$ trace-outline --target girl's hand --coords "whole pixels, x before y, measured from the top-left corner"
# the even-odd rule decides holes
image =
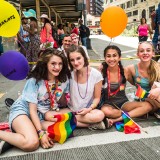
[[[45,132],[44,136],[43,133],[45,131],[42,132],[38,135],[43,135],[41,139],[40,140],[40,141],[42,148],[46,149],[51,148],[53,147],[54,143],[52,139],[51,140]]]
[[[91,111],[91,109],[89,108],[84,108],[76,113],[78,114],[76,115],[85,115]]]
[[[148,96],[150,99],[157,99],[160,95],[160,88],[154,88],[153,90],[152,88]]]

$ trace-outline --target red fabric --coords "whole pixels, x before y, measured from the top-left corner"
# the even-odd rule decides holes
[[[72,29],[71,33],[74,33],[78,35],[79,33],[79,32],[78,28],[74,27],[76,28]]]
[[[1,122],[0,125],[0,130],[7,131],[11,132],[8,122]]]
[[[57,49],[58,47],[58,45],[56,41],[54,41],[54,43],[53,48]]]
[[[135,124],[131,126],[125,125],[124,126],[124,130],[125,134],[138,133],[140,134],[141,132],[139,126],[138,126]]]
[[[48,40],[47,37],[47,31],[45,27],[41,29],[40,36],[41,43],[46,43],[47,41],[50,42],[54,42],[54,40],[52,36],[52,29],[50,29],[49,36]]]

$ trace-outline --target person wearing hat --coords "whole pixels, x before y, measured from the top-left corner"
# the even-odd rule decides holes
[[[32,9],[30,9],[26,12],[23,12],[23,13],[25,17],[30,19],[30,27],[28,28],[29,27],[24,27],[24,30],[28,32],[29,33],[30,43],[26,56],[27,60],[30,62],[37,62],[38,58],[38,54],[40,50],[40,39],[38,33],[38,25],[36,16],[36,12]],[[31,65],[30,65],[31,67],[33,66]]]
[[[26,55],[26,53],[28,49],[30,40],[29,37],[29,33],[23,29],[25,28],[23,27],[28,27],[29,28],[28,22],[28,18],[27,18],[23,16],[22,15],[21,21],[22,25],[21,23],[20,29],[17,35],[18,41],[20,47],[20,51],[25,57]]]
[[[72,44],[77,46],[81,46],[86,54],[87,58],[90,59],[88,53],[88,52],[85,46],[81,45],[79,45],[79,38],[77,34],[73,33],[69,36],[71,37],[71,42]]]
[[[40,39],[42,44],[42,48],[44,43],[44,45],[47,44],[48,42],[52,45],[49,47],[53,48],[54,43],[56,43],[53,38],[52,35],[52,28],[50,18],[49,20],[48,15],[44,14],[42,14],[40,18],[41,18],[41,21],[43,24],[40,34]]]

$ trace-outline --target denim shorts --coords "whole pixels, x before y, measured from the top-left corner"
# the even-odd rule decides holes
[[[22,115],[26,115],[30,120],[29,107],[28,102],[25,101],[20,98],[16,100],[13,104],[10,109],[9,120],[9,125],[11,130],[12,128],[12,124],[14,119],[19,116]],[[39,112],[38,113],[38,114],[40,121],[43,121],[44,119],[44,114],[43,114]]]

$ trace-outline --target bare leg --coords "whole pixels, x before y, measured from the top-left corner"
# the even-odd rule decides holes
[[[132,119],[133,118],[139,117],[144,115],[152,110],[152,105],[150,103],[146,102],[130,102],[130,105],[134,105],[138,107],[135,107],[132,111],[131,109],[128,113]],[[120,121],[122,121],[122,117],[118,117],[120,118],[112,119],[113,121],[113,123]],[[124,111],[128,111],[125,105],[129,105],[126,103],[123,108]],[[132,109],[132,106],[131,107]]]
[[[77,121],[77,127],[88,127],[90,123],[91,124],[95,123],[100,122],[104,119],[104,113],[101,111],[97,109],[95,109],[85,115],[84,116],[80,115],[76,115]],[[54,115],[63,113],[72,112],[69,108],[63,108],[65,109],[60,109],[60,111],[58,112],[54,111],[50,111],[45,114],[46,119],[48,117],[50,117]],[[53,122],[49,122],[46,121],[42,122],[42,124],[43,129],[47,130],[45,129],[47,129],[49,125],[53,124]]]
[[[101,110],[102,110],[106,117],[110,118],[114,118],[112,119],[117,118],[121,116],[121,110],[119,110],[112,106],[108,105],[103,105],[105,106],[102,106]]]
[[[33,125],[30,119],[25,115],[20,115],[13,120],[12,127],[15,131],[16,133],[0,131],[0,139],[1,139],[21,149],[25,151],[32,151],[36,150],[39,146],[39,142],[37,132],[36,134],[36,130]]]

